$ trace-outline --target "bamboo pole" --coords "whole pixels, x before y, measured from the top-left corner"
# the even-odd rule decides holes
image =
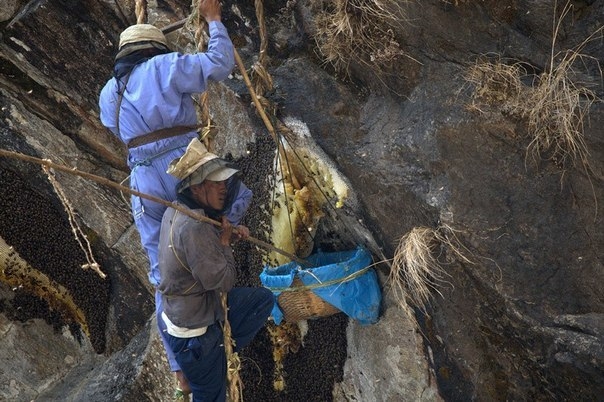
[[[55,163],[47,159],[42,159],[11,151],[0,149],[0,156],[16,159],[45,166],[66,173],[78,176],[118,190],[133,195],[138,196],[163,205],[167,207],[171,207],[188,216],[199,221],[209,223],[221,228],[221,223],[205,216],[196,213],[175,203],[144,193],[139,192],[130,188],[114,182],[106,178],[89,173],[80,171],[75,168]],[[246,240],[266,249],[279,253],[304,266],[309,266],[308,262],[294,255],[256,238],[249,236]]]
[[[281,160],[290,176],[294,188],[300,189],[301,187],[297,179],[289,168],[286,155],[285,154],[284,149],[270,120],[267,115],[257,96],[242,60],[235,47],[234,49],[234,56],[239,69],[244,79],[244,81],[249,91],[255,106],[261,117],[270,134],[273,138],[277,146]]]
[[[279,140],[275,129],[259,100],[255,90],[254,90],[253,85],[248,75],[244,64],[236,48],[234,48],[234,55],[236,63],[242,75],[247,88],[250,93],[253,102],[260,116],[277,146],[282,163],[285,165],[286,169],[289,173],[294,188],[299,189],[301,187],[297,179],[288,167],[287,159],[283,150],[283,147]],[[188,19],[184,19],[168,25],[161,29],[164,34],[174,31],[183,27],[187,20]]]
[[[188,19],[189,18],[185,18],[185,19],[180,20],[163,27],[161,30],[164,34],[165,35],[181,28],[185,25]]]

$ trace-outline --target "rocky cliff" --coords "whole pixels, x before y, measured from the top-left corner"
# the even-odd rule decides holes
[[[604,0],[557,2],[539,0],[457,1],[296,0],[286,1],[224,2],[224,21],[275,125],[342,174],[352,193],[340,210],[327,210],[316,238],[318,247],[368,246],[373,252],[385,296],[379,323],[362,327],[342,314],[309,321],[303,346],[284,357],[285,389],[277,392],[273,386],[274,364],[268,331],[263,331],[243,355],[244,399],[252,401],[399,400],[599,400],[604,394],[603,204],[604,118],[602,75]],[[170,400],[173,388],[154,325],[152,292],[146,279],[146,260],[129,212],[126,193],[67,172],[42,170],[40,165],[4,155],[0,159],[0,250],[3,256],[0,292],[0,400]],[[0,149],[44,159],[120,183],[127,180],[126,149],[99,123],[97,99],[101,88],[109,77],[120,31],[136,21],[134,1],[26,1],[4,1],[0,16]],[[239,69],[209,91],[210,111],[219,128],[216,149],[239,163],[256,198],[247,223],[260,237],[270,192],[265,179],[270,173],[274,144],[254,104]],[[429,248],[434,259],[431,296],[422,304],[406,280],[402,300],[391,277],[401,242],[421,227],[439,235]],[[164,27],[190,16],[192,4],[181,0],[148,1],[148,22]],[[257,283],[262,257],[253,246],[240,245],[241,282]],[[176,50],[194,52],[192,26],[185,26],[167,36]],[[92,269],[82,269],[92,255],[106,278]],[[86,237],[74,237],[73,220]],[[273,84],[259,84],[264,70]],[[60,188],[70,207],[58,196]]]

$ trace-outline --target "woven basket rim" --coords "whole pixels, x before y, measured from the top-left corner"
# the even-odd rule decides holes
[[[325,317],[341,312],[338,308],[327,302],[317,295],[311,290],[302,290],[304,291],[286,292],[282,293],[278,296],[277,301],[282,311],[286,321],[293,322],[314,318]],[[302,282],[299,278],[295,277],[291,287],[298,287],[302,286]]]

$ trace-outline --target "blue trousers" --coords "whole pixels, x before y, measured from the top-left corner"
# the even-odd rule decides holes
[[[192,338],[176,338],[165,332],[165,336],[182,371],[190,384],[193,396],[193,402],[210,401],[222,402],[226,400],[226,386],[227,364],[223,339],[222,323],[216,323],[208,327],[204,335]],[[233,288],[228,294],[228,318],[231,328],[231,335],[235,342],[235,353],[250,343],[256,334],[265,324],[272,310],[274,302],[274,297],[271,291],[265,288]],[[157,319],[161,321],[161,316]]]
[[[187,137],[174,139],[168,151],[160,151],[153,145],[140,147],[131,151],[132,164],[135,164],[131,172],[130,188],[165,200],[172,201],[176,199],[175,187],[178,182],[177,178],[166,173],[167,168],[170,162],[183,154],[190,139]],[[149,280],[154,287],[159,284],[160,278],[158,263],[158,251],[159,233],[163,214],[166,209],[164,205],[133,195],[131,199],[131,206],[134,220],[141,238],[141,242],[147,253],[150,265]],[[176,371],[180,369],[163,336],[162,339],[171,371]],[[155,295],[157,322],[162,336],[161,303],[161,297],[157,291]]]

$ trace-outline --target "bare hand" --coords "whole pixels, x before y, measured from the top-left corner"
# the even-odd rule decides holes
[[[247,227],[242,225],[237,225],[236,230],[233,235],[236,241],[237,240],[245,239],[249,238],[250,233],[248,228]]]
[[[221,221],[221,226],[222,230],[220,238],[220,241],[223,246],[227,246],[230,245],[231,237],[233,233],[233,225],[227,220],[226,216],[222,216]]]
[[[211,21],[221,21],[221,3],[217,0],[200,0],[199,9],[200,13],[205,19],[208,23]]]

